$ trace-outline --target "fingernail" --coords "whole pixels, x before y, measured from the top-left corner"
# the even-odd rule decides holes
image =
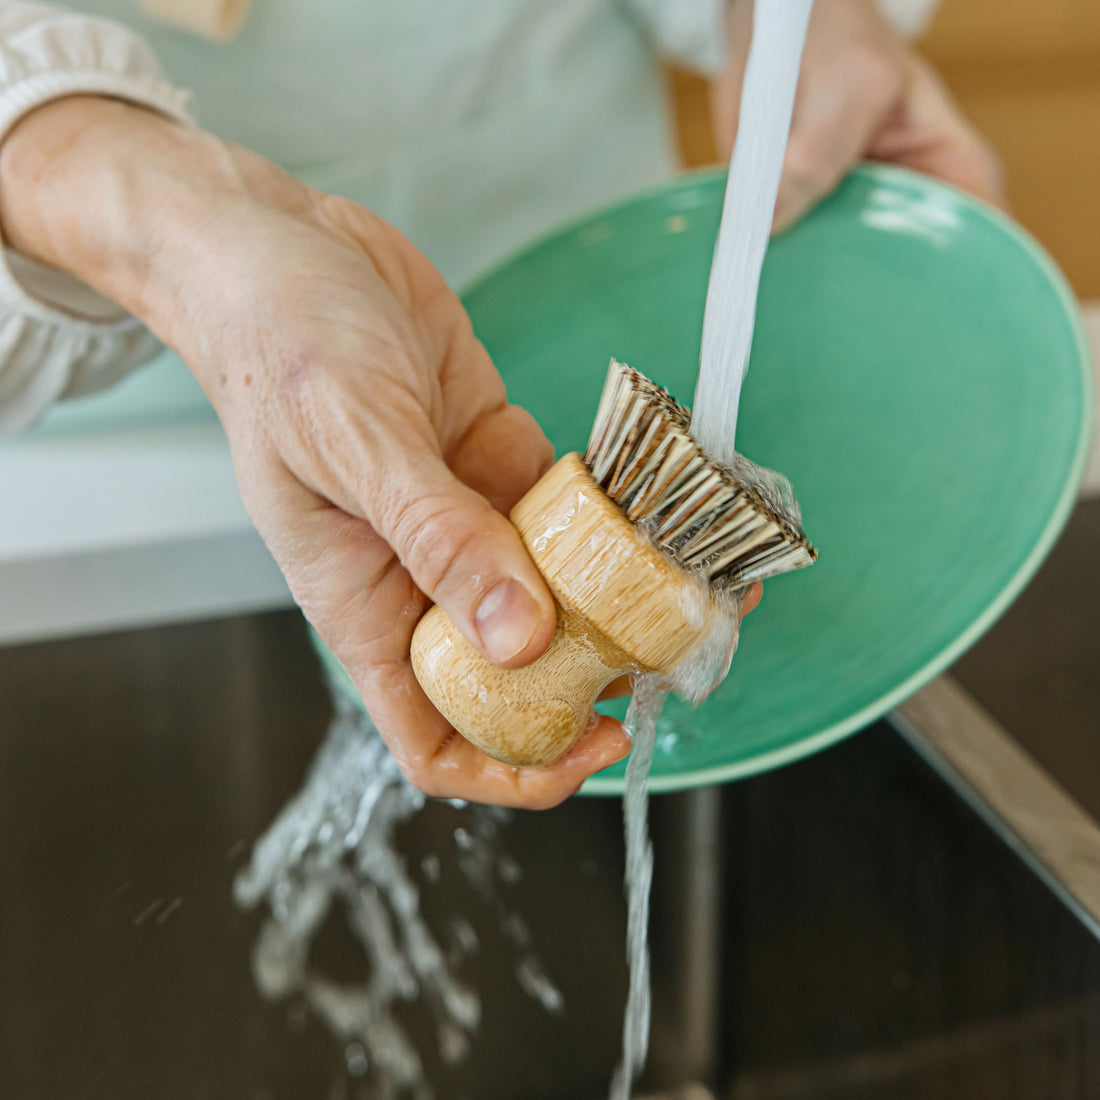
[[[496,584],[482,600],[476,612],[476,623],[479,635],[490,658],[498,662],[507,662],[526,649],[540,624],[540,610],[532,596],[520,582],[510,578]]]
[[[619,762],[629,755],[633,747],[632,739],[621,726],[617,738],[609,743],[607,751],[607,763],[603,766],[608,767]]]

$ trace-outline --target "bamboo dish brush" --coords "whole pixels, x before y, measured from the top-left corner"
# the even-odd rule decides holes
[[[757,580],[809,565],[817,558],[793,511],[751,462],[732,468],[711,460],[691,436],[689,411],[634,369],[612,359],[585,456],[570,452],[558,461],[512,510],[510,518],[557,601],[558,623],[548,651],[527,668],[504,670],[487,661],[465,640],[441,607],[431,607],[417,626],[412,643],[413,670],[428,697],[460,734],[497,760],[523,766],[548,764],[566,751],[583,732],[599,693],[613,680],[627,673],[657,672],[668,679],[734,615],[735,595]]]

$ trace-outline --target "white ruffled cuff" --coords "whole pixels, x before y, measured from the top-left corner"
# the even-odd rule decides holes
[[[4,21],[0,20],[0,141],[24,114],[52,100],[75,94],[101,95],[125,99],[185,123],[193,123],[189,93],[167,83],[153,54],[140,37],[121,25],[100,18],[61,11],[41,5],[25,5],[43,14],[5,33]]]
[[[59,398],[101,389],[156,353],[159,345],[135,318],[73,277],[4,248],[0,250],[0,432],[20,431],[31,425]],[[167,83],[153,54],[136,34],[111,21],[72,13],[45,4],[4,4],[0,14],[0,142],[23,116],[50,101],[72,95],[101,95],[125,100],[186,124],[193,124],[189,94]]]

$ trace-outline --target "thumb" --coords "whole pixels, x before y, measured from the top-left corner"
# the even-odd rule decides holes
[[[460,482],[437,454],[409,449],[390,460],[383,491],[374,493],[368,518],[379,535],[389,544],[420,590],[444,608],[461,632],[487,659],[507,668],[528,664],[546,651],[556,626],[556,610],[552,596],[513,526],[483,497]]]

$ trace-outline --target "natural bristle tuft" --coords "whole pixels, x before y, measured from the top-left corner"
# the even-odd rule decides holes
[[[715,588],[739,588],[760,579],[812,564],[817,554],[798,525],[778,502],[768,502],[760,485],[749,485],[731,469],[707,457],[690,433],[691,414],[664,390],[630,367],[612,359],[584,460],[596,480],[630,520],[647,530],[657,542],[686,569],[698,569]]]

